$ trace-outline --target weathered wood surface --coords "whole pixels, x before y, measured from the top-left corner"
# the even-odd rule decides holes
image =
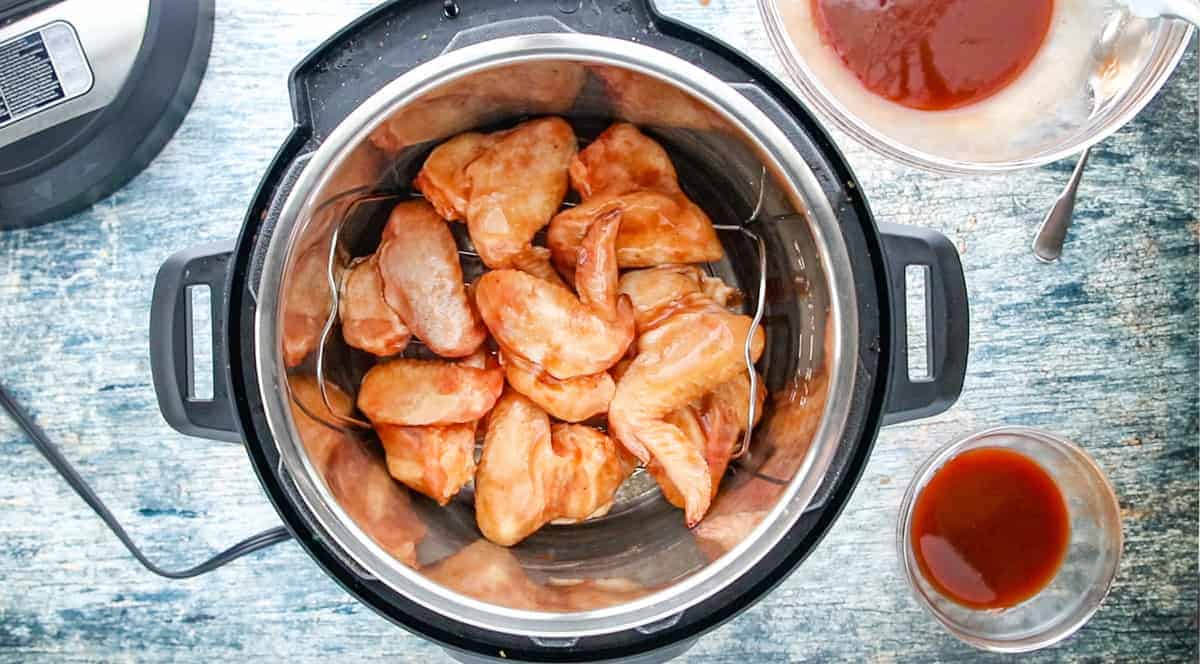
[[[1030,172],[980,179],[934,177],[886,162],[841,139],[880,220],[931,226],[951,236],[962,251],[971,295],[972,356],[963,398],[950,412],[928,421],[883,432],[858,491],[825,542],[795,574],[763,602],[706,638],[688,655],[694,661],[734,662],[821,659],[934,661],[987,658],[954,640],[916,606],[899,573],[892,540],[897,505],[916,465],[940,443],[966,432],[1002,422],[1043,426],[1081,442],[1107,472],[1121,496],[1127,548],[1115,589],[1094,619],[1077,636],[1030,659],[1196,660],[1197,649],[1198,412],[1197,290],[1198,200],[1197,59],[1195,45],[1169,85],[1141,116],[1099,147],[1087,172],[1065,258],[1055,266],[1037,264],[1028,249],[1034,226],[1070,172],[1066,162]],[[290,125],[284,78],[293,64],[331,32],[373,4],[368,0],[220,1],[211,66],[193,110],[167,149],[131,185],[94,208],[56,225],[0,235],[0,378],[13,387],[154,558],[173,568],[277,522],[241,449],[176,435],[161,421],[149,381],[147,322],[152,280],[161,261],[179,248],[234,236],[257,182]],[[0,420],[0,660],[331,659],[444,662],[439,649],[394,627],[346,595],[293,544],[286,544],[198,579],[174,583],[156,578],[138,566],[5,418]],[[662,5],[777,68],[751,1],[677,0]]]

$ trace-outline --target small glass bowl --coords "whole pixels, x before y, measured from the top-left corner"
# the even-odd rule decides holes
[[[955,174],[995,173],[1037,166],[1071,156],[1109,136],[1136,115],[1162,87],[1187,49],[1192,27],[1176,20],[1133,18],[1120,0],[1056,0],[1050,31],[1033,61],[1015,81],[985,100],[954,110],[926,111],[907,108],[868,91],[823,40],[812,19],[812,0],[757,0],[770,41],[805,104],[842,131],[879,154],[928,171]]]
[[[918,470],[902,501],[897,532],[897,545],[903,571],[920,604],[958,638],[982,650],[1011,653],[1031,651],[1057,643],[1074,633],[1094,614],[1109,591],[1119,565],[1123,544],[1119,505],[1115,493],[1103,472],[1083,450],[1069,441],[1049,433],[1027,427],[1007,426],[984,430],[949,443],[934,454]],[[949,461],[965,451],[982,448],[1003,448],[1018,452],[1037,462],[1056,482],[1067,505],[1071,532],[1067,552],[1053,579],[1034,596],[1011,608],[982,610],[969,608],[941,595],[923,576],[910,545],[913,509],[917,497],[935,474]]]

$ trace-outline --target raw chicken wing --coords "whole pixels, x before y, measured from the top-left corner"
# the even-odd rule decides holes
[[[490,135],[466,134],[440,146],[431,153],[414,184],[429,199],[437,202],[440,212],[449,219],[465,219],[473,245],[486,266],[493,269],[514,267],[514,260],[530,246],[535,234],[548,223],[560,206],[567,189],[567,170],[577,148],[574,132],[563,119],[551,117],[526,122],[510,130]]]
[[[569,171],[572,186],[584,200],[603,194],[617,195],[637,191],[656,191],[669,194],[679,192],[677,173],[666,151],[656,142],[628,123],[616,123],[606,130],[572,160]]]
[[[347,344],[378,356],[396,355],[405,349],[412,334],[397,314],[386,302],[383,295],[383,283],[379,274],[377,257],[373,255],[350,267],[342,282],[339,309],[343,337]]]
[[[693,405],[687,405],[667,414],[663,419],[668,423],[677,427],[690,446],[704,455],[706,445],[705,433],[696,409]],[[684,497],[670,480],[662,466],[656,459],[652,459],[645,467],[650,475],[656,480],[665,499],[672,505],[682,510],[685,506]]]
[[[611,438],[581,425],[558,425],[552,429],[548,415],[535,404],[515,391],[507,391],[489,417],[483,452],[475,479],[475,503],[477,524],[485,536],[497,545],[510,546],[521,541],[550,521],[561,518],[579,520],[607,511],[619,486],[632,471],[632,465]]]
[[[556,267],[565,274],[570,275],[575,267],[578,249],[588,229],[596,219],[615,209],[622,212],[622,225],[617,240],[617,261],[621,268],[647,267],[671,263],[700,263],[720,260],[725,253],[708,216],[682,193],[668,194],[651,191],[641,191],[617,195],[603,195],[594,197],[556,215],[550,224],[546,239]]]
[[[576,275],[578,298],[568,290],[516,270],[494,270],[483,275],[475,289],[476,302],[485,324],[507,355],[521,357],[560,380],[595,374],[606,370],[623,356],[634,337],[633,311],[628,299],[617,295],[616,264],[610,257],[621,220],[618,214],[610,213],[596,222],[588,232],[580,251],[586,257]]]
[[[554,417],[569,422],[579,422],[606,412],[615,390],[615,382],[607,371],[563,380],[555,379],[520,357],[502,355],[501,359],[509,386],[527,397]]]
[[[600,217],[591,225],[577,253],[575,284],[581,304],[607,321],[614,322],[618,319],[619,271],[616,254],[616,243],[622,223],[620,212],[611,212]]]
[[[475,469],[474,453],[476,421],[466,423],[441,426],[405,426],[377,425],[376,429],[386,454],[387,469],[393,478],[444,505],[473,477]]]
[[[468,131],[443,143],[432,151],[414,181],[414,185],[445,220],[465,221],[471,193],[470,182],[466,172],[470,165],[495,145],[501,136],[500,132],[489,134]]]
[[[726,307],[740,300],[740,293],[717,277],[710,277],[697,267],[689,265],[664,265],[657,267],[627,272],[619,279],[619,292],[630,297],[635,313],[635,320],[639,333],[643,333],[669,317],[690,300],[690,296],[704,296],[722,307]]]
[[[697,402],[670,413],[665,419],[679,428],[690,443],[702,450],[712,483],[712,494],[715,496],[735,448],[739,443],[748,421],[750,382],[747,374],[743,373],[719,386]],[[666,499],[673,505],[682,509],[686,506],[683,497],[657,462],[653,461],[646,468],[657,481]],[[760,376],[756,401],[755,424],[761,419],[765,391]]]
[[[752,356],[755,361],[762,352],[763,336],[760,328],[753,328],[750,317],[730,313],[710,302],[710,308],[684,311],[676,314],[639,338],[637,356],[622,375],[609,410],[609,425],[612,432],[628,450],[645,463],[656,460],[684,498],[687,525],[693,526],[702,518],[712,499],[712,481],[704,452],[689,441],[680,428],[666,419],[668,415],[745,371],[743,352],[747,335],[753,333]]]
[[[400,203],[393,209],[384,233],[385,239],[378,251],[379,271],[382,278],[386,302],[421,341],[432,351],[445,357],[461,357],[473,353],[486,338],[486,331],[469,301],[463,283],[463,276],[456,245],[447,225],[424,200]]]
[[[482,368],[444,361],[400,358],[375,365],[367,373],[362,382],[358,397],[358,407],[376,425],[384,424],[410,426],[460,424],[476,421],[488,413],[503,389],[504,371],[498,366]]]
[[[552,446],[556,458],[558,471],[551,495],[557,496],[555,521],[579,521],[604,515],[611,509],[616,491],[632,472],[636,462],[616,441],[596,429],[580,424],[554,423],[551,428]]]
[[[750,377],[743,371],[733,379],[722,384],[703,398],[699,409],[702,426],[706,435],[706,457],[713,480],[714,493],[730,461],[732,453],[741,443],[742,435],[750,424],[751,428],[761,420],[766,392],[761,376],[757,376],[757,389],[754,395],[755,409],[753,423],[749,422],[749,406],[751,395]]]

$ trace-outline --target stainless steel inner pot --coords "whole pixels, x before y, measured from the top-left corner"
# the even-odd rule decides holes
[[[578,637],[636,629],[648,633],[737,581],[770,551],[816,500],[847,421],[855,372],[859,324],[848,253],[834,213],[814,174],[779,127],[743,91],[664,51],[613,38],[578,34],[537,34],[496,39],[455,49],[400,76],[354,110],[313,152],[283,205],[262,259],[253,340],[263,410],[280,458],[277,472],[305,508],[324,542],[363,578],[375,579],[438,615],[485,629],[533,637],[535,642],[566,643]],[[615,120],[630,120],[666,146],[676,164],[684,190],[719,224],[746,224],[762,189],[763,209],[750,223],[767,244],[766,350],[759,364],[770,396],[749,454],[735,465],[706,519],[692,531],[645,477],[631,478],[610,514],[578,526],[549,526],[511,550],[485,543],[476,529],[468,493],[444,508],[396,486],[380,488],[369,505],[345,505],[336,497],[346,480],[326,477],[316,437],[349,437],[368,461],[354,481],[366,486],[384,467],[378,444],[369,432],[350,434],[300,420],[288,385],[313,372],[312,358],[297,368],[284,368],[283,332],[302,332],[312,324],[285,311],[290,289],[305,288],[301,263],[308,251],[329,255],[332,230],[345,217],[343,248],[352,255],[371,252],[385,209],[349,202],[370,191],[404,192],[428,151],[442,139],[468,128],[501,128],[538,113],[563,115],[585,142]],[[754,245],[736,233],[725,233],[726,260],[709,268],[747,293],[750,307],[759,278]],[[326,360],[338,368],[329,377],[352,394],[364,364],[335,335]]]

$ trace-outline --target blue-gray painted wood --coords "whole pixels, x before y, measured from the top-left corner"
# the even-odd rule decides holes
[[[1081,189],[1077,218],[1060,265],[1035,263],[1028,246],[1037,222],[1069,174],[1069,162],[1013,175],[972,179],[929,176],[880,159],[840,139],[881,220],[925,225],[949,234],[962,252],[970,290],[973,338],[970,371],[960,403],[939,418],[885,430],[847,511],[809,561],[762,603],[704,639],[688,656],[695,661],[734,662],[815,659],[942,661],[986,658],[949,636],[917,607],[898,572],[892,534],[900,497],[916,465],[940,443],[969,431],[1004,422],[1048,427],[1081,443],[1107,472],[1121,495],[1127,547],[1115,589],[1093,620],[1071,639],[1030,659],[1196,660],[1197,644],[1198,412],[1198,199],[1197,60],[1194,46],[1170,84],[1139,118],[1098,147]],[[285,80],[292,65],[334,30],[373,4],[368,0],[225,0],[219,3],[211,66],[194,108],[177,135],[143,175],[96,207],[56,225],[0,235],[0,372],[154,557],[175,568],[277,522],[240,448],[175,435],[161,420],[149,380],[147,322],[152,280],[161,260],[182,247],[234,236],[261,174],[290,126]],[[174,583],[153,577],[138,566],[6,419],[0,417],[0,660],[353,658],[393,662],[446,661],[436,648],[392,626],[350,598],[290,543],[198,579]],[[662,5],[779,69],[749,0],[675,0]]]

